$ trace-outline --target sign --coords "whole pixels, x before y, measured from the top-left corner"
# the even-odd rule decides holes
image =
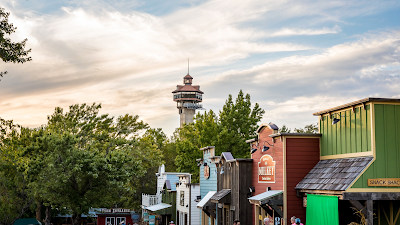
[[[279,217],[275,217],[274,221],[274,225],[281,225],[281,218]]]
[[[155,215],[149,215],[149,225],[155,225]]]
[[[118,208],[115,208],[111,209],[101,209],[101,212],[104,213],[121,213],[125,212],[129,213],[132,211],[129,209]]]
[[[263,155],[260,159],[260,161],[258,165],[258,183],[275,183],[275,161],[273,161],[273,158],[269,155]]]
[[[209,179],[210,175],[210,168],[208,165],[204,167],[204,177],[205,179]]]
[[[379,178],[375,179],[368,179],[368,186],[387,186],[400,187],[400,178]]]
[[[143,213],[143,220],[144,222],[148,222],[149,220],[149,213]]]
[[[131,216],[132,222],[135,223],[139,223],[140,221],[140,214],[138,213],[132,213]]]

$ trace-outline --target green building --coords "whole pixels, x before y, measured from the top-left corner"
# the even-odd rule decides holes
[[[296,187],[299,197],[304,197],[304,205],[307,209],[307,225],[322,224],[324,215],[315,212],[313,217],[309,216],[313,209],[324,212],[321,206],[320,198],[326,196],[327,202],[331,201],[336,203],[329,203],[325,211],[333,212],[331,216],[338,219],[328,224],[348,224],[355,222],[361,224],[363,218],[367,224],[392,225],[400,224],[400,99],[378,98],[366,98],[360,100],[318,112],[312,114],[319,117],[319,128],[322,135],[320,141],[320,160],[301,182]],[[318,199],[313,197],[318,195]]]

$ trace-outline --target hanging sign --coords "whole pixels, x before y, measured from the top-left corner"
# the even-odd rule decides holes
[[[205,179],[209,179],[210,175],[210,168],[208,165],[204,167],[204,177]]]
[[[260,159],[260,161],[258,167],[258,183],[275,183],[275,161],[273,161],[273,158],[269,155],[263,155]]]
[[[155,225],[155,215],[149,215],[149,225]]]
[[[379,178],[375,179],[368,179],[368,186],[389,186],[400,187],[400,178]]]

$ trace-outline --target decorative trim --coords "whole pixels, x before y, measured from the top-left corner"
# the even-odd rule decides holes
[[[369,103],[365,103],[363,104],[361,103],[357,105],[351,106],[338,110],[332,111],[329,113],[325,113],[318,115],[321,116],[325,117],[325,116],[338,113],[350,110],[352,110],[353,106],[355,108],[363,108],[367,105],[369,105],[373,103],[371,102],[367,102]],[[389,104],[391,103],[386,103]],[[399,102],[398,104],[400,104]]]
[[[286,152],[286,141],[287,137],[283,137],[283,168],[284,176],[283,183],[284,181],[283,188],[283,219],[285,224],[286,224],[287,218],[287,176],[286,161],[287,157]]]
[[[344,192],[400,192],[400,188],[349,188]]]
[[[373,151],[369,151],[367,152],[362,152],[354,153],[342,154],[334,155],[320,156],[320,160],[336,159],[345,158],[366,157],[364,156],[374,156]],[[375,157],[374,158],[375,160]]]
[[[376,151],[375,134],[375,103],[372,103],[370,107],[371,117],[371,151],[372,149],[374,159],[376,159]]]

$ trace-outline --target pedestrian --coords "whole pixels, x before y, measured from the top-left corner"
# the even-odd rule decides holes
[[[240,221],[238,220],[234,220],[233,225],[240,225]]]
[[[297,217],[295,221],[296,225],[304,225],[304,224],[300,222],[302,221],[298,218]]]
[[[270,225],[270,218],[268,216],[264,218],[264,225]]]
[[[294,216],[292,216],[290,220],[291,220],[291,225],[296,225],[296,221],[295,223],[296,217]]]
[[[174,225],[174,222],[172,221],[170,221],[170,225]]]

